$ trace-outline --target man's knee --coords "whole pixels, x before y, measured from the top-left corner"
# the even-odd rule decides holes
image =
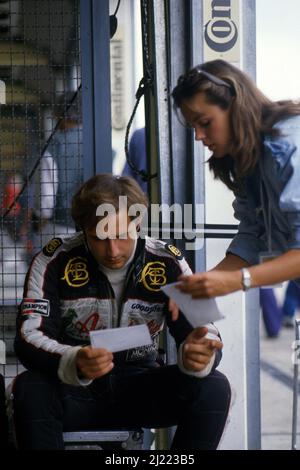
[[[212,375],[214,379],[216,389],[219,395],[222,396],[226,403],[230,403],[231,395],[231,387],[229,381],[225,375],[219,371],[215,370]]]
[[[229,382],[225,375],[216,370],[204,378],[199,378],[187,376],[181,378],[181,388],[179,395],[188,402],[190,407],[202,409],[226,412],[229,408],[231,397],[231,390]]]
[[[202,379],[201,388],[201,400],[206,402],[207,407],[214,409],[216,411],[225,411],[229,409],[230,402],[231,398],[231,389],[230,384],[226,376],[220,372],[215,370],[206,377]]]
[[[57,383],[41,373],[33,371],[26,371],[16,377],[12,391],[13,397],[13,408],[16,413],[22,413],[23,416],[26,415],[31,418],[36,417],[40,417],[48,413],[49,407],[53,407],[53,404],[58,402],[58,383]]]
[[[14,431],[18,449],[50,449],[63,448],[62,433],[62,421],[63,411],[60,396],[59,382],[51,379],[39,372],[27,371],[16,377],[12,390]]]

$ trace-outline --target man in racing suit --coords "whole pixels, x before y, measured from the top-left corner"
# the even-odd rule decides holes
[[[142,426],[151,428],[178,425],[172,445],[172,449],[215,449],[221,437],[227,417],[230,399],[230,387],[225,376],[215,369],[220,360],[222,344],[214,324],[194,329],[181,313],[176,321],[172,321],[168,308],[168,299],[160,289],[165,284],[176,281],[179,275],[192,272],[178,249],[159,240],[138,238],[138,220],[128,216],[128,209],[133,204],[146,205],[146,197],[132,178],[97,175],[85,183],[73,197],[72,214],[75,224],[83,230],[64,240],[55,237],[34,258],[28,271],[24,289],[24,297],[19,310],[15,348],[18,358],[28,370],[17,376],[13,387],[15,428],[18,447],[22,449],[63,449],[63,431]],[[106,348],[91,348],[89,332],[94,330],[132,326],[146,323],[152,339],[153,344],[111,354]],[[178,365],[159,365],[158,336],[166,322],[178,348]],[[95,213],[104,204],[109,204],[116,210],[106,218]],[[127,207],[118,205],[119,197],[126,195]]]

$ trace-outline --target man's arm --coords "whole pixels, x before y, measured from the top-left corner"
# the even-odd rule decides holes
[[[180,346],[178,362],[179,367],[184,373],[201,378],[207,376],[211,371],[213,367],[215,368],[220,359],[219,354],[216,362],[216,351],[222,351],[223,344],[217,335],[207,335],[208,331],[208,327],[197,327],[188,336],[182,345]]]
[[[167,321],[170,333],[175,339],[178,351],[177,360],[178,358],[178,365],[182,372],[201,378],[207,375],[218,366],[222,356],[222,349],[223,345],[218,331],[214,324],[211,323],[199,328],[193,328],[182,313],[179,310],[179,318],[175,321],[170,319]]]
[[[212,369],[217,367],[221,359],[222,355],[221,351],[223,346],[217,329],[212,323],[208,324],[203,327],[194,329],[187,320],[185,316],[181,313],[174,302],[170,300],[168,306],[169,311],[167,314],[167,323],[171,334],[175,339],[178,351],[178,365],[182,372],[201,378],[209,374]],[[174,261],[176,264],[173,270],[173,275],[180,274],[189,274],[192,272],[184,258]],[[173,310],[172,315],[169,312]],[[175,311],[177,315],[173,315]]]
[[[71,347],[58,341],[61,329],[61,317],[59,308],[58,285],[57,273],[55,269],[54,260],[46,256],[41,252],[35,257],[27,274],[24,289],[24,296],[19,308],[17,320],[17,329],[15,341],[15,350],[19,359],[26,368],[39,370],[52,376],[57,376],[60,360],[62,356]]]
[[[63,326],[60,306],[59,289],[59,276],[58,259],[64,246],[59,246],[51,256],[47,255],[43,251],[36,255],[27,274],[24,290],[24,297],[19,309],[17,324],[17,332],[15,340],[15,350],[19,359],[26,368],[38,370],[71,385],[88,385],[94,378],[99,377],[109,372],[113,366],[113,354],[103,349],[93,349],[89,346],[85,347],[81,345],[71,346],[60,341],[63,334]]]
[[[78,372],[78,376],[91,380],[93,380],[97,378],[107,374],[112,370],[114,366],[113,361],[113,354],[107,350],[102,348],[93,348],[89,345],[78,350],[76,357],[76,364]]]

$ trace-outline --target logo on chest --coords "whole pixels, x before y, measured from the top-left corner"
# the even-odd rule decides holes
[[[89,274],[87,268],[87,259],[80,257],[77,257],[70,259],[65,267],[64,276],[60,279],[66,281],[69,286],[77,288],[86,285],[89,281]]]
[[[162,262],[157,261],[155,262],[150,262],[146,264],[142,271],[141,277],[141,281],[145,288],[150,291],[157,292],[160,290],[161,286],[163,286],[167,283],[167,279],[165,273],[166,264]]]

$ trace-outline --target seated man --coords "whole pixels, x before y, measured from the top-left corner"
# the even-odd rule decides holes
[[[128,209],[134,204],[147,204],[146,197],[135,181],[130,178],[105,174],[96,176],[85,182],[73,198],[72,213],[75,224],[83,230],[66,240],[52,239],[34,259],[26,277],[23,300],[20,307],[15,348],[18,357],[28,370],[17,376],[14,385],[14,418],[17,442],[20,449],[60,449],[64,448],[63,431],[87,430],[134,427],[154,428],[178,425],[171,449],[216,449],[225,425],[230,401],[230,387],[226,377],[215,369],[220,360],[222,344],[214,325],[193,329],[181,313],[176,321],[172,321],[168,308],[168,299],[160,289],[162,285],[175,281],[180,274],[190,272],[188,265],[179,252],[175,256],[169,245],[159,240],[138,238],[138,221],[128,216]],[[153,341],[151,345],[114,353],[102,348],[92,349],[88,333],[92,330],[130,326],[137,324],[147,324]],[[178,365],[160,365],[158,361],[158,338],[165,319],[178,347]],[[96,210],[109,204],[115,211],[107,219]],[[127,196],[127,205],[119,205],[119,196]]]
[[[8,444],[8,427],[6,411],[5,394],[5,383],[4,378],[2,374],[0,374],[0,450],[6,449]]]

